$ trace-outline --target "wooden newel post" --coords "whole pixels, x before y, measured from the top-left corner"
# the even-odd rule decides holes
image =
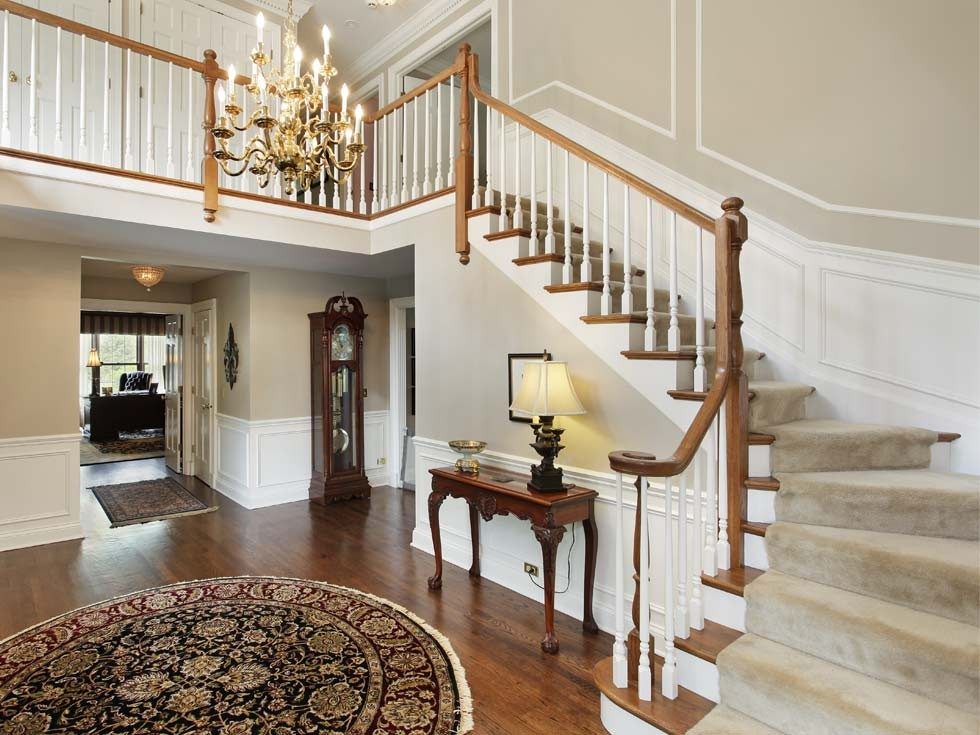
[[[215,86],[220,70],[216,60],[216,54],[214,50],[209,49],[204,52],[204,69],[202,74],[205,84],[203,134],[204,146],[202,165],[203,169],[202,176],[204,197],[203,208],[205,222],[215,222],[215,216],[218,206],[218,161],[214,158],[215,146],[215,140],[212,131],[216,122]]]
[[[740,274],[740,259],[741,249],[748,236],[747,219],[741,210],[744,203],[739,197],[730,197],[722,203],[723,214],[721,219],[727,220],[729,241],[728,261],[730,298],[729,362],[731,378],[725,399],[727,440],[728,524],[732,568],[742,567],[744,563],[744,547],[741,526],[746,513],[747,495],[745,484],[748,474],[748,433],[749,399],[747,377],[743,370],[744,349],[741,332],[743,305],[743,298]]]
[[[455,172],[456,200],[455,204],[456,218],[456,250],[461,264],[467,264],[470,259],[470,245],[468,241],[468,222],[466,214],[470,206],[473,190],[473,143],[471,131],[469,82],[471,73],[475,73],[477,57],[471,54],[469,44],[462,44],[459,49],[456,64],[460,85],[459,149],[455,164]]]

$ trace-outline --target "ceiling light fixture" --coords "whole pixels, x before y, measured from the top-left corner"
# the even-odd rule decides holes
[[[146,265],[139,265],[131,268],[131,272],[135,280],[143,286],[149,291],[154,286],[161,282],[165,274],[166,270],[158,266]]]
[[[365,0],[368,7],[373,9],[379,7],[389,7],[395,4],[396,0]]]

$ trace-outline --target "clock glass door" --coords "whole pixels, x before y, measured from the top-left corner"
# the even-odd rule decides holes
[[[333,404],[331,412],[332,443],[332,468],[334,473],[357,470],[357,463],[356,409],[355,402],[358,390],[357,381],[357,374],[348,364],[339,364],[332,372],[332,388]]]

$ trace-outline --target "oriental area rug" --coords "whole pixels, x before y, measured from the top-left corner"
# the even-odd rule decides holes
[[[93,493],[114,527],[148,522],[173,517],[211,512],[217,509],[217,505],[208,505],[171,478],[167,477],[143,481],[91,487]]]
[[[298,733],[333,735],[455,735],[472,731],[472,706],[464,673],[449,643],[441,635],[405,609],[368,594],[315,581],[257,577],[236,577],[182,583],[141,592],[80,609],[36,626],[0,643],[0,732],[20,735],[153,732],[166,734],[291,735]]]

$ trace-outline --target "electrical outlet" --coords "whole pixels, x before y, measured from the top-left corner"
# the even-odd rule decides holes
[[[526,562],[524,562],[524,572],[534,577],[539,577],[540,575],[539,566]]]

